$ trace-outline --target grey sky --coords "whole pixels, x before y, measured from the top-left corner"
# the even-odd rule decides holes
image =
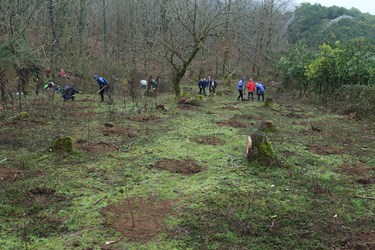
[[[365,13],[367,12],[373,15],[375,15],[375,4],[374,0],[296,0],[294,1],[298,4],[304,2],[308,2],[312,4],[317,3],[321,4],[321,5],[329,7],[334,5],[347,8],[348,9],[354,7]]]

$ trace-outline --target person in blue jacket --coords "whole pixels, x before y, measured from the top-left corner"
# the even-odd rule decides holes
[[[237,99],[238,100],[244,101],[243,91],[244,87],[244,83],[243,79],[239,79],[241,80],[239,81],[237,86],[239,93],[239,95]]]
[[[264,102],[265,87],[260,83],[258,82],[257,81],[255,85],[256,87],[256,92],[258,97],[258,101],[260,101],[260,96],[262,96],[262,101]]]
[[[104,100],[104,94],[105,92],[112,103],[112,98],[110,94],[109,82],[103,77],[97,76],[99,75],[94,75],[94,80],[96,80],[99,86],[99,90],[98,93],[100,94],[101,98],[101,102],[105,101]]]

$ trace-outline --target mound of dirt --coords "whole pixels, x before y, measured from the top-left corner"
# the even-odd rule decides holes
[[[140,116],[135,116],[128,118],[131,120],[137,122],[156,122],[156,121],[158,122],[162,120],[160,117],[154,116],[153,115],[149,116],[145,116],[139,115]]]
[[[66,115],[69,117],[76,118],[80,118],[84,119],[88,118],[92,118],[95,114],[91,112],[84,112],[73,111],[69,112],[66,112]]]
[[[260,116],[256,115],[239,114],[237,114],[233,116],[237,119],[243,120],[241,119],[254,120],[260,120],[261,118]]]
[[[166,159],[164,160],[160,160],[155,163],[152,167],[160,170],[165,170],[174,173],[178,173],[186,175],[189,175],[197,173],[202,171],[204,169],[194,160],[180,160]]]
[[[85,140],[78,140],[77,143],[77,148],[81,150],[88,152],[106,153],[116,151],[119,149],[116,146],[109,143],[103,142],[88,142]]]
[[[7,183],[11,183],[23,177],[23,172],[17,169],[5,167],[1,165],[0,166],[0,181],[3,182]]]
[[[309,150],[317,154],[327,156],[325,155],[340,154],[344,154],[346,150],[335,147],[327,145],[312,145],[308,147]]]
[[[86,99],[80,99],[74,101],[76,102],[96,102],[96,100],[92,99],[84,98]]]
[[[345,239],[340,242],[340,248],[338,249],[354,249],[358,250],[359,249],[363,250],[368,249],[375,249],[375,232],[365,232],[361,234],[349,237]]]
[[[307,118],[307,115],[303,114],[301,114],[293,112],[284,112],[286,113],[281,113],[281,115],[289,118],[303,119]]]
[[[38,210],[42,208],[47,208],[54,203],[63,202],[67,201],[66,197],[63,196],[59,194],[58,193],[57,195],[55,190],[51,188],[41,186],[37,186],[37,187],[32,188],[25,191],[25,193],[21,196],[17,198],[19,198],[18,202],[15,202],[25,207],[29,208],[29,209],[35,206],[39,208],[36,210]],[[33,211],[36,212],[38,211]]]
[[[35,127],[42,126],[47,124],[47,122],[35,120],[21,119],[19,120],[13,120],[12,122],[8,122],[3,124],[5,126],[15,126],[26,127],[30,128],[31,127]]]
[[[240,108],[239,107],[231,106],[225,106],[220,109],[225,110],[239,110]]]
[[[237,128],[243,128],[247,127],[247,125],[238,121],[235,120],[235,118],[231,118],[233,119],[230,119],[226,121],[221,121],[217,123],[221,126],[227,126]]]
[[[340,166],[340,171],[356,182],[360,184],[365,184],[363,185],[370,184],[374,184],[375,182],[375,177],[374,173],[371,168],[371,167],[358,163],[359,164],[345,164]]]
[[[127,138],[133,138],[137,136],[138,135],[134,132],[133,132],[131,128],[127,127],[128,128],[116,126],[111,127],[105,126],[102,130],[103,135],[107,136],[108,135],[115,135]]]
[[[193,141],[200,144],[215,145],[224,145],[225,143],[225,141],[217,137],[213,136],[196,136],[192,138]]]
[[[119,231],[120,232],[131,241],[140,242],[147,242],[163,231],[163,223],[166,218],[172,214],[172,207],[174,203],[171,201],[155,201],[148,199],[142,199],[130,198],[123,202],[110,205],[106,207],[101,211],[105,219],[105,224]]]

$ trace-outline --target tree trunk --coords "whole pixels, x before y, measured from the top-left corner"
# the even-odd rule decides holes
[[[106,1],[104,0],[102,0],[103,12],[103,38],[104,54],[106,61],[108,57],[108,30],[107,26],[106,11]]]
[[[56,29],[55,14],[55,1],[53,0],[49,0],[48,10],[51,28],[52,33],[51,50],[51,57],[52,67],[53,69],[56,62],[56,54],[55,56],[56,49],[58,42],[58,38]]]
[[[228,17],[227,18],[224,28],[224,51],[223,58],[222,73],[223,77],[225,77],[227,73],[228,64],[229,60],[229,52],[230,44],[229,46],[230,34],[230,27]],[[227,13],[230,13],[231,9],[231,0],[228,0],[227,9]]]
[[[82,56],[84,48],[83,45],[83,39],[85,28],[84,20],[85,18],[84,13],[85,15],[85,7],[84,9],[85,1],[87,0],[80,0],[79,5],[79,15],[78,19],[79,31],[79,40],[78,38],[79,44],[79,52],[80,56]]]
[[[1,100],[5,105],[6,103],[6,86],[5,88],[7,81],[5,74],[5,70],[1,68],[0,69],[0,94]]]
[[[182,92],[181,91],[180,82],[181,80],[184,76],[187,70],[188,66],[190,66],[191,63],[200,49],[200,42],[198,41],[196,41],[194,48],[191,53],[188,60],[185,62],[183,62],[182,66],[178,68],[173,77],[173,84],[175,92],[175,97],[177,98],[181,97]]]

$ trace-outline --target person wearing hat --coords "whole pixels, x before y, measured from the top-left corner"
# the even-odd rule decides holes
[[[237,99],[238,100],[244,101],[243,91],[244,87],[244,80],[242,79],[241,78],[237,85],[237,88],[239,92],[239,95]]]
[[[112,99],[110,94],[109,83],[104,77],[101,77],[97,75],[94,75],[94,80],[96,80],[99,86],[99,91],[96,93],[99,93],[101,97],[101,102],[105,101],[104,100],[104,93],[106,93],[107,94],[109,99],[110,99],[110,102],[112,102]]]

